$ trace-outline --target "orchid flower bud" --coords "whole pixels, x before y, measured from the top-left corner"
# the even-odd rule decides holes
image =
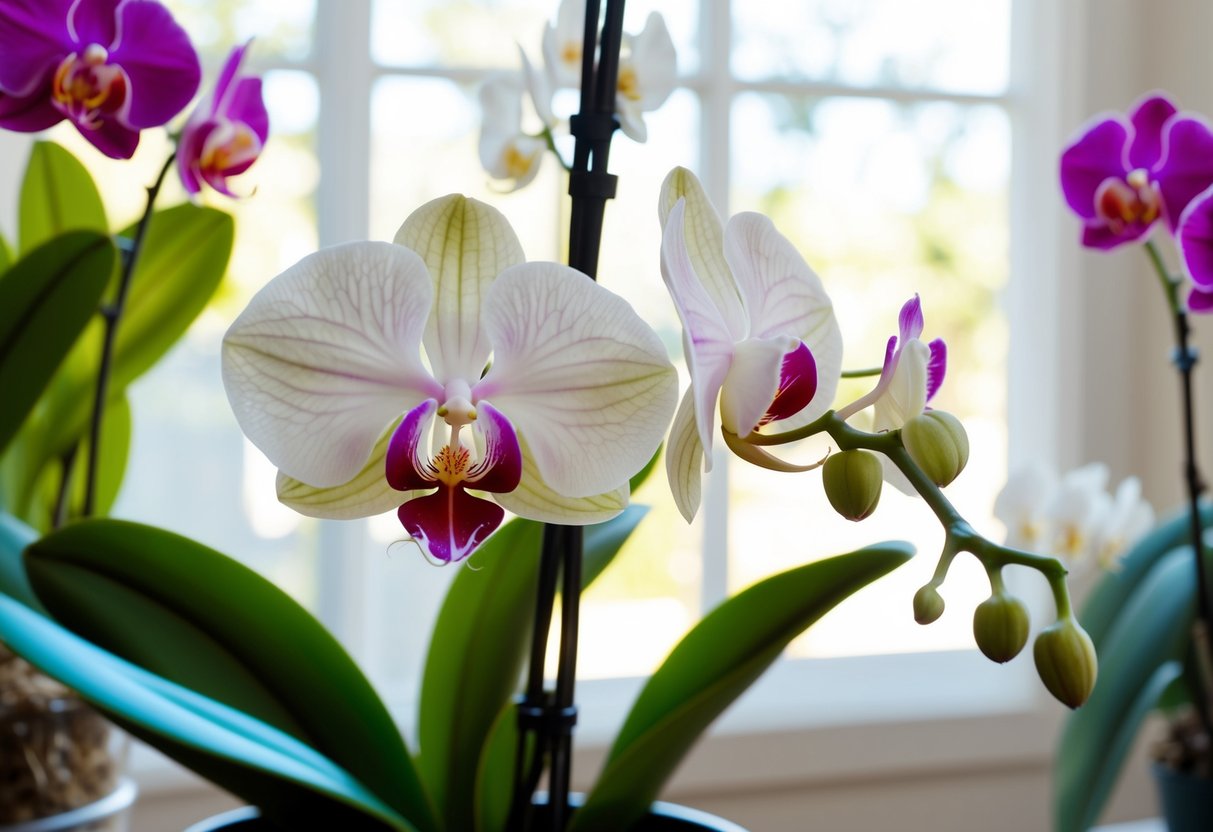
[[[956,417],[944,411],[929,410],[907,421],[901,429],[902,443],[913,460],[936,485],[943,487],[952,482],[966,466],[969,454],[969,442],[964,427]]]
[[[1045,686],[1055,698],[1072,709],[1079,707],[1088,699],[1095,685],[1098,669],[1098,662],[1094,645],[1085,630],[1071,618],[1063,618],[1039,634],[1034,645],[1034,657],[1038,673]]]
[[[1025,605],[1017,598],[999,592],[981,603],[974,612],[973,625],[974,636],[978,647],[992,661],[1004,663],[1017,656],[1026,643],[1029,629],[1029,616]]]
[[[883,482],[881,461],[872,453],[861,450],[850,450],[831,455],[826,461],[823,468],[823,483],[826,495],[833,508],[844,518],[854,521],[860,521],[871,515],[879,503]]]
[[[945,610],[945,603],[937,589],[933,584],[928,583],[920,588],[916,593],[913,600],[913,609],[916,622],[921,625],[928,625],[939,619]]]

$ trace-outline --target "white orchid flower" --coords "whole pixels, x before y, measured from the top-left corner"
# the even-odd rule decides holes
[[[482,112],[482,126],[479,144],[479,154],[482,165],[492,178],[510,181],[509,191],[516,190],[531,182],[538,173],[547,145],[543,138],[526,134],[522,129],[522,91],[515,76],[503,73],[490,76],[481,86],[479,94]]]
[[[525,262],[518,239],[503,216],[487,205],[456,195],[434,200],[411,214],[392,243],[355,243],[317,251],[274,279],[255,296],[223,339],[223,378],[237,420],[252,442],[279,468],[279,498],[306,515],[335,518],[370,516],[396,507],[405,530],[431,559],[444,563],[464,559],[502,522],[504,509],[532,519],[570,524],[600,523],[627,505],[628,478],[646,463],[659,445],[676,400],[676,376],[659,338],[622,299],[567,266]],[[469,491],[486,492],[495,503]]]
[[[701,499],[701,470],[710,471],[717,406],[724,436],[735,451],[760,464],[793,471],[753,445],[738,441],[775,420],[788,429],[804,425],[821,415],[831,405],[841,373],[842,339],[829,297],[816,274],[768,218],[751,212],[735,215],[725,228],[694,174],[677,167],[664,181],[658,208],[664,231],[661,254],[662,273],[684,328],[684,346],[691,382],[673,423],[666,456],[668,478],[678,507],[688,522],[694,517]]]
[[[553,86],[557,88],[579,88],[581,79],[583,47],[585,32],[585,3],[580,0],[562,0],[554,21],[548,23],[543,34],[542,49],[546,68]]]
[[[880,378],[871,392],[838,411],[838,416],[845,419],[870,406],[873,408],[872,432],[899,430],[909,420],[923,413],[942,384],[946,374],[947,354],[945,341],[938,338],[925,345],[920,339],[924,326],[920,298],[916,295],[902,306],[899,316],[899,335],[890,336]],[[917,491],[901,472],[887,458],[880,456],[885,480],[907,495],[916,495]]]
[[[1119,565],[1119,558],[1154,526],[1155,514],[1149,502],[1143,499],[1140,479],[1130,476],[1121,482],[1113,499],[1108,502],[1102,515],[1094,524],[1091,546],[1096,561],[1104,570],[1115,570]]]
[[[1111,509],[1112,500],[1106,492],[1109,475],[1108,467],[1101,463],[1093,463],[1066,473],[1045,509],[1045,516],[1050,525],[1053,539],[1050,551],[1059,557],[1072,561],[1079,561],[1091,552],[1094,537],[1101,522]]]
[[[636,142],[646,142],[647,129],[642,114],[658,109],[665,102],[675,87],[677,78],[677,60],[675,47],[665,22],[660,13],[652,12],[640,34],[623,36],[623,51],[618,69],[616,111],[622,131]]]
[[[1052,541],[1045,512],[1058,486],[1058,476],[1054,470],[1040,463],[1036,463],[1016,470],[1008,479],[1005,485],[995,499],[993,515],[1007,527],[1006,545],[1036,553],[1047,553]]]

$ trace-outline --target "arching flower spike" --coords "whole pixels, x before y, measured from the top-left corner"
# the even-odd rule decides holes
[[[197,91],[201,75],[199,60],[189,38],[164,7],[153,0],[1,0],[0,11],[0,127],[21,132],[38,132],[68,118],[88,141],[111,158],[130,158],[138,145],[140,130],[165,124],[187,105]]]
[[[731,447],[752,462],[781,470],[797,470],[740,440],[776,421],[784,430],[806,424],[829,409],[841,375],[842,338],[830,302],[818,277],[767,218],[753,213],[737,214],[724,227],[694,174],[679,167],[666,176],[658,207],[663,226],[662,273],[684,328],[684,348],[692,382],[675,417],[667,450],[667,471],[675,500],[687,521],[693,518],[700,501],[700,471],[709,471],[718,406],[722,430]]]
[[[185,190],[193,196],[201,191],[203,183],[229,197],[237,196],[229,189],[227,180],[246,171],[259,158],[268,137],[269,119],[262,95],[262,82],[260,78],[242,73],[241,68],[249,43],[233,49],[225,64],[212,94],[195,109],[183,129],[177,157],[178,170]]]
[[[1096,120],[1063,152],[1060,162],[1061,185],[1069,207],[1083,220],[1082,245],[1106,250],[1144,237],[1160,217],[1174,234],[1183,211],[1196,195],[1213,183],[1213,130],[1199,119],[1181,112],[1163,95],[1150,95],[1135,105],[1126,118],[1114,113]]]
[[[626,302],[574,270],[554,263],[525,263],[515,233],[497,210],[454,195],[429,203],[410,216],[392,243],[356,243],[319,251],[272,280],[252,301],[224,337],[224,383],[242,430],[279,468],[279,498],[306,515],[339,518],[368,516],[397,507],[402,526],[431,559],[446,563],[467,557],[500,524],[504,509],[532,519],[573,524],[600,523],[626,506],[628,478],[645,464],[659,445],[676,400],[676,377],[659,339]]]

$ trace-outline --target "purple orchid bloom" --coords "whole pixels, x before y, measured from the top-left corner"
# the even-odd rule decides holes
[[[165,124],[186,106],[197,90],[201,74],[199,59],[185,32],[162,5],[152,0],[0,0],[0,118],[0,127],[22,132],[43,131],[66,117],[95,147],[111,158],[130,158],[136,149],[140,130]]]
[[[178,150],[177,163],[181,179],[187,192],[194,196],[200,192],[204,183],[226,196],[237,197],[228,187],[227,179],[245,172],[258,158],[268,137],[269,119],[262,95],[262,82],[260,78],[240,73],[241,65],[249,43],[233,49],[223,68],[212,95],[195,109],[184,128]]]
[[[1174,234],[1183,211],[1195,196],[1213,183],[1213,132],[1204,121],[1180,111],[1162,94],[1153,94],[1140,101],[1125,118],[1115,113],[1096,120],[1063,152],[1060,162],[1060,180],[1067,203],[1084,222],[1082,245],[1105,250],[1144,238],[1158,219],[1163,218]]]
[[[1206,314],[1213,313],[1213,187],[1209,187],[1191,202],[1181,218],[1178,235],[1178,245],[1187,271],[1193,283],[1188,300],[1188,307],[1191,312]]]

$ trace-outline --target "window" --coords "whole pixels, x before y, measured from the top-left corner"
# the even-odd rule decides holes
[[[611,168],[620,175],[619,197],[607,210],[602,282],[629,299],[678,354],[679,326],[658,274],[657,192],[665,172],[679,163],[697,170],[722,213],[753,209],[769,214],[822,276],[840,314],[850,368],[878,365],[901,303],[917,290],[923,296],[928,336],[945,336],[951,349],[950,375],[937,404],[962,416],[975,445],[970,467],[951,494],[967,517],[987,528],[994,494],[1005,476],[1009,329],[1001,297],[1011,272],[1011,244],[1014,141],[1024,124],[1012,83],[1012,33],[1029,0],[981,3],[820,0],[764,3],[634,0],[624,28],[637,32],[650,11],[661,9],[678,46],[683,84],[649,121],[650,143],[614,142]],[[264,70],[274,138],[254,174],[257,198],[222,206],[238,215],[237,251],[225,292],[172,357],[133,390],[137,428],[130,472],[116,513],[170,527],[246,560],[314,609],[341,636],[390,699],[404,705],[413,694],[433,619],[450,576],[418,558],[391,515],[361,523],[322,523],[298,517],[273,500],[273,468],[239,435],[219,383],[218,340],[227,322],[261,284],[317,246],[358,238],[390,239],[408,212],[428,199],[457,190],[496,204],[511,218],[531,259],[563,259],[566,212],[562,171],[549,159],[531,187],[505,197],[478,167],[476,86],[490,71],[517,69],[516,39],[534,56],[555,0],[376,0],[370,3],[166,0],[196,39],[213,74],[228,45],[256,34],[253,64]],[[1029,658],[1010,668],[993,667],[971,649],[970,610],[988,592],[984,576],[973,561],[959,561],[945,590],[950,612],[930,629],[913,626],[909,598],[931,573],[942,536],[924,505],[887,490],[877,515],[857,527],[831,514],[815,475],[794,478],[729,463],[722,454],[697,522],[688,529],[669,499],[660,473],[635,497],[655,508],[614,566],[585,599],[580,693],[592,724],[595,706],[626,705],[626,695],[706,608],[769,573],[886,538],[913,538],[922,555],[914,564],[844,605],[795,645],[737,721],[765,728],[810,714],[829,721],[1020,706],[1036,692]],[[146,139],[138,174],[81,151],[104,184],[115,217],[134,216],[143,196],[131,183],[150,178],[166,148]],[[70,130],[54,137],[78,148]],[[858,396],[864,380],[839,395]]]

